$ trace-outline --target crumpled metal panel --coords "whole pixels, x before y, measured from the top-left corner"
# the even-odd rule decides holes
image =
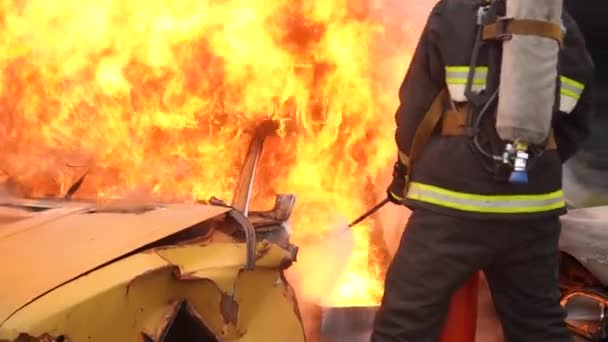
[[[0,258],[3,262],[0,268],[0,325],[14,312],[39,296],[66,282],[139,248],[199,223],[227,212],[229,208],[213,206],[176,204],[168,204],[158,208],[139,213],[121,213],[117,212],[89,213],[93,206],[66,203],[65,208],[52,209],[30,219],[17,221],[12,225],[0,225]]]
[[[560,249],[571,255],[579,261],[604,284],[608,286],[608,206],[579,209],[570,210],[568,214],[561,217],[562,229],[560,237]]]
[[[252,341],[305,342],[304,335],[295,297],[291,288],[284,278],[282,271],[293,258],[292,252],[265,241],[257,243],[255,268],[250,271],[245,271],[246,245],[241,243],[214,243],[196,246],[177,246],[135,254],[99,269],[62,286],[21,309],[0,327],[0,339],[15,339],[22,331],[36,337],[46,333],[54,336],[65,335],[67,341],[145,341],[159,341],[167,330],[179,304],[186,303],[196,318],[221,341]]]

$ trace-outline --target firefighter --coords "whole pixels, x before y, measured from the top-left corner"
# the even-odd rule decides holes
[[[399,152],[388,194],[390,201],[408,207],[412,213],[386,277],[384,294],[374,325],[371,342],[399,341],[404,342],[438,341],[452,294],[468,279],[480,270],[486,275],[507,341],[545,341],[550,342],[573,341],[563,322],[564,314],[559,302],[558,273],[558,239],[560,231],[559,216],[566,212],[562,189],[562,164],[572,156],[590,132],[590,82],[593,75],[593,65],[579,28],[568,13],[560,10],[561,25],[545,22],[508,19],[506,1],[440,0],[431,11],[407,73],[399,91],[400,104],[396,113],[396,140]],[[555,79],[551,105],[548,112],[550,132],[545,142],[518,156],[530,156],[525,170],[527,179],[514,180],[512,166],[502,160],[501,153],[507,150],[497,131],[498,104],[504,95],[498,95],[502,76],[503,54],[509,40],[514,42],[517,35],[542,37],[555,40]],[[520,0],[535,4],[548,2]]]

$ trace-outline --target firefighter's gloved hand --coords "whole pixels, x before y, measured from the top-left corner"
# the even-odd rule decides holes
[[[396,162],[394,166],[393,175],[393,179],[391,183],[387,189],[387,196],[389,200],[393,203],[398,205],[402,205],[405,200],[405,194],[406,178],[407,170],[405,166],[399,162]]]

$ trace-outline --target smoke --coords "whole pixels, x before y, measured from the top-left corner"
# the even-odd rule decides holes
[[[321,305],[330,301],[331,297],[347,267],[348,262],[352,255],[354,247],[354,237],[345,219],[341,219],[329,229],[328,234],[314,241],[298,243],[299,249],[297,261],[293,266],[286,270],[286,276],[294,288],[300,301]]]

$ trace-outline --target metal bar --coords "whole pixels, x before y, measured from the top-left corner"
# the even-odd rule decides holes
[[[278,125],[272,121],[262,121],[255,129],[251,143],[240,174],[234,194],[231,207],[241,212],[246,218],[248,215],[251,196],[257,168],[262,151],[265,139],[277,129]]]
[[[389,200],[388,198],[386,198],[384,200],[377,204],[351,223],[347,226],[350,228],[358,224],[369,217],[375,213],[390,201]]]

